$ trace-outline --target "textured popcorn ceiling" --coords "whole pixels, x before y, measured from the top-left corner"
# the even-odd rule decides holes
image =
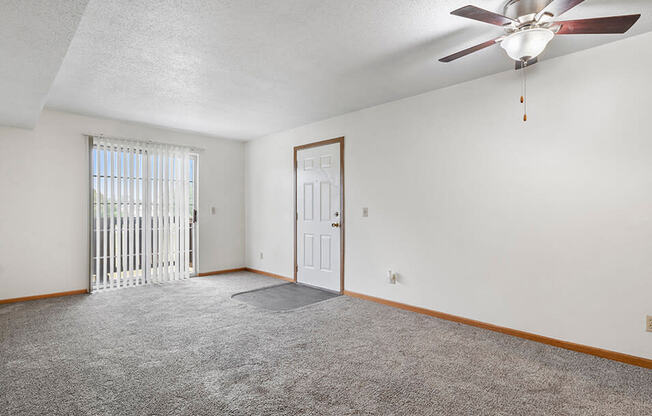
[[[500,12],[503,1],[489,0],[204,0],[165,1],[155,0],[91,0],[52,88],[46,106],[86,114],[141,122],[232,138],[247,139],[513,68],[500,47],[493,47],[449,64],[436,62],[440,57],[500,35],[501,28],[449,15],[451,10],[469,3]],[[643,16],[627,37],[652,30],[652,2],[648,0],[587,0],[564,17],[568,19],[643,12]],[[620,39],[622,35],[558,36],[543,55],[543,60]],[[55,13],[51,4],[68,5],[63,2],[43,2],[41,13]],[[58,17],[45,20],[50,24],[63,22],[65,26],[74,26],[68,19]],[[47,56],[57,48],[43,47],[35,56]]]
[[[34,127],[42,109],[51,86],[77,28],[88,0],[45,1],[33,0],[1,0],[0,8],[0,125],[6,125],[30,128]]]

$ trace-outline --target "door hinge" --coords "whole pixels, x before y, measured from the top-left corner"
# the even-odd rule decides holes
[[[299,221],[298,220],[298,213],[299,212],[295,213],[295,220]]]
[[[298,272],[298,265],[295,265],[295,272]]]

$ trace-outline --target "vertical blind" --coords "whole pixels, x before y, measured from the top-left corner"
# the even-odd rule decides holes
[[[92,137],[91,174],[92,204],[91,265],[90,287],[92,291],[185,279],[190,276],[191,258],[190,224],[191,216],[189,211],[191,191],[190,149],[178,146],[100,137]]]

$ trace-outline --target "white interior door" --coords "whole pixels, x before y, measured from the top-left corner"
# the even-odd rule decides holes
[[[340,288],[341,224],[342,214],[341,210],[340,143],[326,145],[299,150],[297,156],[297,282],[339,292]]]

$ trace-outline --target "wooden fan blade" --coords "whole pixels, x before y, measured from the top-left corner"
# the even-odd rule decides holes
[[[558,34],[621,34],[626,32],[637,22],[641,15],[636,13],[635,15],[616,16],[599,18],[554,22],[561,26],[557,33]]]
[[[559,16],[583,2],[585,0],[553,0],[553,1],[540,12],[539,11],[539,16],[545,14],[549,14],[555,17]]]
[[[470,54],[486,48],[495,44],[496,44],[499,38],[497,38],[472,47],[466,49],[453,54],[443,58],[439,59],[440,62],[450,62],[457,59]]]
[[[472,5],[468,5],[454,11],[450,14],[471,19],[495,25],[502,26],[507,25],[513,23],[517,23],[516,21],[505,16],[482,9]]]
[[[523,62],[524,61],[515,61],[515,70],[520,70],[524,68],[525,66]],[[538,63],[538,58],[534,57],[536,58],[530,59],[532,60],[527,61],[527,67],[531,66],[537,63]]]

